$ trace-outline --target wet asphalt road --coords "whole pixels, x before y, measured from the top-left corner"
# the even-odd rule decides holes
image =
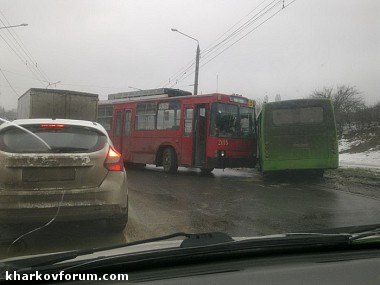
[[[367,196],[365,192],[349,193],[338,187],[331,181],[325,178],[290,174],[279,176],[263,177],[254,170],[215,170],[210,176],[202,176],[198,170],[180,169],[177,175],[164,174],[160,168],[149,167],[143,170],[129,170],[130,218],[125,234],[128,241],[157,236],[178,231],[195,232],[222,231],[234,236],[249,236],[288,232],[303,232],[321,229],[375,223],[380,223],[380,198]]]
[[[176,175],[165,174],[162,169],[149,166],[143,169],[127,169],[129,184],[129,222],[123,233],[108,233],[102,223],[66,224],[52,224],[47,227],[33,232],[11,247],[9,252],[13,255],[19,255],[106,246],[159,236],[181,231],[192,233],[200,232],[219,231],[235,236],[250,236],[289,232],[303,232],[321,229],[375,223],[380,223],[380,187],[360,185],[338,185],[334,179],[290,174],[272,177],[263,177],[254,170],[215,170],[211,175],[203,176],[199,170],[180,168]],[[4,257],[10,242],[0,245],[0,257]],[[19,235],[30,229],[19,229]],[[356,190],[350,192],[346,189]]]

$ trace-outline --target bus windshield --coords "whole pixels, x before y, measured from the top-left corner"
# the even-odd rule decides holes
[[[246,107],[240,107],[236,105],[221,103],[213,103],[211,110],[211,122],[210,135],[218,137],[229,137],[240,138],[251,137],[254,133],[254,109]]]

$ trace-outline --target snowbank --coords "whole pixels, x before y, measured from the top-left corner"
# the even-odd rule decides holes
[[[341,167],[361,167],[366,168],[379,169],[380,171],[380,151],[370,150],[365,152],[359,153],[347,153],[339,154],[339,162]]]
[[[373,128],[360,133],[353,133],[349,134],[346,132],[343,137],[339,141],[339,162],[341,167],[359,167],[376,169],[380,170],[380,148],[379,143],[375,144],[368,144],[369,140],[376,139],[377,126]],[[354,150],[358,150],[358,146],[362,146],[363,145],[368,145],[376,146],[366,150],[362,152],[357,152]]]

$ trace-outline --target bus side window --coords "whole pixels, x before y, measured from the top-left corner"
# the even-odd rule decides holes
[[[98,108],[98,117],[97,121],[108,131],[110,131],[112,127],[113,111],[113,106],[111,105],[99,105]]]
[[[156,111],[157,107],[156,103],[152,102],[147,102],[149,103],[142,103],[138,104],[136,109],[135,124],[135,129],[138,130],[155,130],[156,128],[156,119],[157,115]]]
[[[115,135],[120,136],[121,134],[121,123],[122,113],[121,111],[117,111],[116,116],[115,131]]]
[[[165,102],[159,103],[158,107],[157,118],[157,129],[160,130],[172,130],[177,129],[179,128],[180,116],[180,108],[181,106],[179,101],[174,101],[170,102]]]
[[[193,118],[193,108],[186,108],[185,111],[184,129],[184,135],[187,136],[191,136],[192,132]]]

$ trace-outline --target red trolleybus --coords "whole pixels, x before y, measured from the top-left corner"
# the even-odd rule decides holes
[[[217,94],[200,95],[192,96],[189,92],[173,89],[165,88],[113,94],[108,96],[108,100],[100,101],[98,109],[98,120],[107,130],[116,148],[122,155],[126,163],[137,164],[153,164],[163,167],[166,172],[175,173],[179,166],[200,168],[204,172],[210,172],[215,168],[254,167],[256,160],[256,145],[254,101],[240,96]]]

